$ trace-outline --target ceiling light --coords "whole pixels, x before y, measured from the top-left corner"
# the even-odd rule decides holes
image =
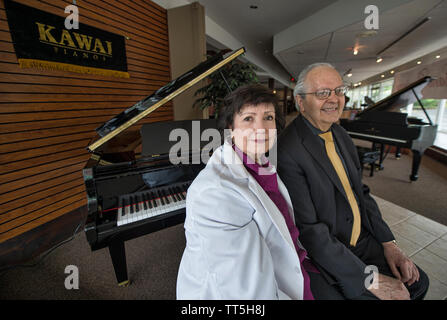
[[[273,94],[276,94],[276,90],[273,90]]]
[[[383,61],[384,60],[380,57],[377,57],[376,62],[379,63]]]
[[[356,49],[354,49],[353,52],[354,55],[357,55],[358,54],[358,50]]]
[[[381,78],[384,78],[386,76],[383,74],[382,73]]]
[[[393,73],[396,71],[392,70],[390,72],[391,74],[395,74]]]
[[[347,76],[347,77],[351,77],[352,75],[352,73],[348,73]]]
[[[440,57],[440,55],[438,55],[437,54],[436,59],[439,59]]]
[[[421,63],[420,59],[418,62],[417,60],[417,64],[421,64]]]
[[[358,85],[361,85],[363,83],[359,82],[358,81]]]

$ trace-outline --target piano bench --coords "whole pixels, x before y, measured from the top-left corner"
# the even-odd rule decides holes
[[[374,173],[375,166],[380,157],[380,152],[381,151],[368,148],[362,147],[357,146],[357,151],[362,168],[362,173],[363,171],[363,167],[366,163],[370,165],[370,177],[372,177]]]

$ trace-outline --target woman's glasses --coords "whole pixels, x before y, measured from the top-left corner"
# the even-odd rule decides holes
[[[348,89],[347,86],[341,86],[334,89],[331,89],[327,88],[318,90],[314,92],[306,93],[301,93],[304,94],[314,94],[317,98],[322,100],[326,99],[330,96],[332,91],[334,91],[335,95],[338,96],[342,96],[346,93]]]

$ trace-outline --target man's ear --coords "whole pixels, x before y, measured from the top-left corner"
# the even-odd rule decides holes
[[[300,113],[303,113],[304,111],[303,104],[304,100],[301,95],[298,94],[295,98],[298,106],[299,108]]]

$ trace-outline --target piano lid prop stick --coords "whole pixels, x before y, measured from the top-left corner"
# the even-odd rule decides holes
[[[215,71],[219,69],[226,64],[235,59],[241,54],[245,53],[245,48],[241,48],[234,52],[214,66],[178,89],[161,100],[146,110],[145,110],[116,129],[117,130],[112,131],[86,148],[91,152],[118,134],[134,124],[166,103],[181,93],[197,83]]]

